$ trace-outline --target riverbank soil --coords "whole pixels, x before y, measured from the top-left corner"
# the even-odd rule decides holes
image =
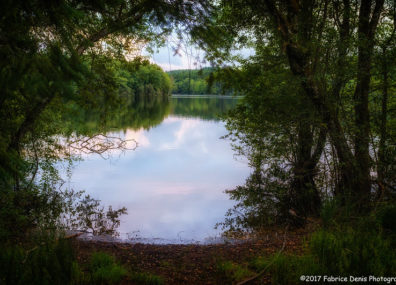
[[[87,263],[91,254],[97,251],[105,252],[114,256],[119,263],[132,272],[143,272],[160,276],[165,284],[234,284],[221,270],[221,264],[225,262],[246,266],[256,257],[271,255],[282,249],[286,252],[297,254],[303,252],[304,242],[315,227],[311,225],[303,229],[292,230],[278,229],[271,229],[263,230],[256,238],[238,243],[206,245],[189,244],[185,245],[163,245],[143,244],[117,243],[77,240],[73,241],[79,262],[83,265]],[[248,284],[270,284],[270,277],[267,273]],[[136,284],[129,280],[124,280],[123,284]]]

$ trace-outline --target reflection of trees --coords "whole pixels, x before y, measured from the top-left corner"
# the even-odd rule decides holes
[[[99,133],[130,129],[136,130],[141,128],[148,129],[160,124],[170,113],[178,116],[200,118],[206,120],[219,120],[219,116],[225,113],[235,107],[238,101],[237,99],[207,98],[174,98],[170,99],[166,96],[142,96],[138,94],[135,95],[131,94],[127,104],[121,105],[117,108],[105,111],[105,115],[94,110],[88,111],[73,105],[69,106],[69,111],[65,118],[67,133],[85,136],[92,136]]]
[[[219,116],[225,113],[235,107],[238,101],[237,99],[230,99],[208,98],[171,98],[172,102],[171,106],[172,110],[172,114],[184,117],[196,117],[207,120],[219,120]]]
[[[72,134],[76,135],[89,136],[116,130],[130,128],[136,129],[143,128],[147,129],[160,123],[168,113],[168,97],[170,93],[171,83],[169,76],[163,72],[161,68],[145,60],[138,59],[128,62],[121,62],[114,60],[110,62],[105,61],[111,67],[117,83],[112,95],[104,90],[105,96],[89,96],[77,101],[68,102],[62,115],[63,120],[66,124],[65,134],[68,136]],[[109,71],[106,70],[101,72],[106,76]],[[100,97],[106,97],[105,101]]]
[[[69,153],[74,154],[90,154],[94,153],[98,154],[104,158],[110,154],[108,153],[114,150],[120,151],[133,150],[137,148],[138,143],[134,139],[130,139],[126,140],[119,137],[103,134],[95,134],[97,135],[88,136],[81,138],[80,137],[74,138],[68,138],[66,147]]]
[[[71,133],[75,133],[83,135],[90,135],[112,131],[121,130],[126,130],[127,128],[138,129],[143,128],[148,129],[161,123],[165,117],[169,114],[169,101],[166,95],[158,96],[143,96],[139,94],[131,94],[127,103],[121,104],[116,108],[100,113],[95,110],[84,110],[75,106],[70,106],[68,114],[64,116],[67,123],[67,132]]]

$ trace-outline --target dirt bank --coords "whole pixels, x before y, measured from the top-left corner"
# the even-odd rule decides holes
[[[187,245],[160,245],[144,244],[116,243],[76,240],[73,242],[80,262],[84,264],[88,260],[91,253],[95,251],[103,251],[112,255],[129,270],[137,272],[144,272],[161,276],[165,284],[228,284],[233,283],[219,271],[219,264],[225,261],[230,261],[236,264],[247,265],[254,257],[270,255],[278,251],[283,247],[286,252],[298,253],[302,251],[304,238],[308,236],[312,230],[312,226],[308,228],[285,232],[285,229],[269,229],[263,232],[255,239],[234,244],[197,245],[193,244]],[[254,284],[269,284],[270,276],[265,275]],[[124,284],[135,284],[126,279]]]

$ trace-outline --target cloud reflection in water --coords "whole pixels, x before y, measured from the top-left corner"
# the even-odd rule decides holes
[[[218,138],[227,133],[222,122],[218,122],[169,116],[159,125],[147,131],[143,130],[136,131],[127,130],[124,137],[128,139],[135,139],[140,146],[134,151],[128,151],[119,157],[111,160],[105,160],[95,155],[90,156],[76,166],[73,173],[72,184],[76,190],[82,189],[92,196],[101,200],[104,204],[116,207],[124,206],[128,208],[128,216],[123,217],[120,229],[121,233],[139,232],[140,236],[151,238],[202,240],[219,232],[213,229],[215,224],[223,220],[225,212],[234,204],[223,191],[232,188],[243,183],[250,171],[249,167],[243,162],[235,160],[229,142]]]

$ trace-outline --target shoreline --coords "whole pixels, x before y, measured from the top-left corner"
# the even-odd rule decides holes
[[[154,244],[111,242],[75,239],[72,242],[77,254],[78,261],[83,264],[87,263],[91,254],[98,251],[105,252],[115,257],[117,261],[130,270],[136,272],[143,272],[159,276],[164,280],[164,284],[229,284],[220,273],[218,268],[220,263],[227,262],[244,266],[248,266],[255,257],[272,255],[284,247],[284,252],[298,254],[303,252],[305,238],[313,231],[311,227],[286,232],[282,229],[269,229],[262,232],[259,237],[238,243],[208,244]],[[270,284],[270,276],[264,274],[257,284]],[[123,284],[135,284],[126,280]]]

